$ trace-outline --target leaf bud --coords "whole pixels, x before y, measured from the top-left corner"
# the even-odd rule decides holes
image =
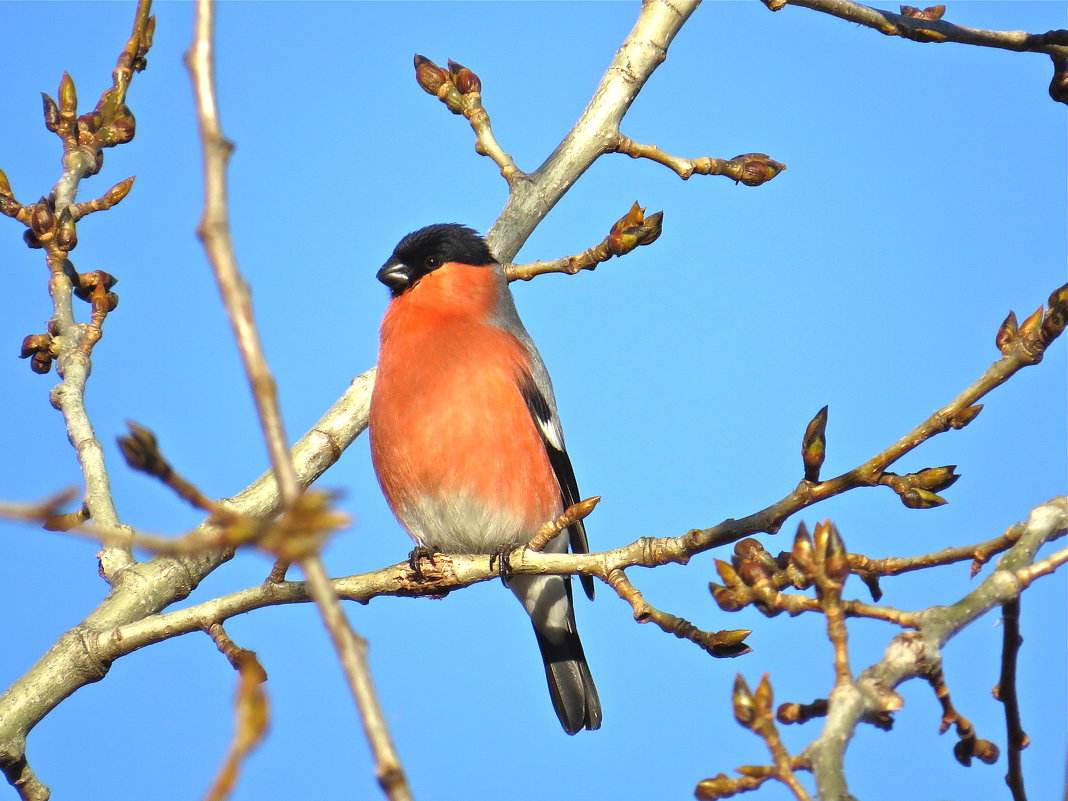
[[[756,717],[757,711],[752,694],[740,672],[736,677],[732,693],[733,712],[738,723],[746,728],[750,728]]]
[[[754,699],[757,710],[761,715],[770,715],[771,710],[773,703],[773,693],[768,672],[764,673],[754,695]]]
[[[44,109],[44,115],[46,128],[52,132],[57,132],[59,123],[59,109],[56,103],[50,96],[45,93],[41,93]]]
[[[40,249],[43,247],[35,234],[31,230],[27,229],[23,231],[23,239],[25,244],[32,249]]]
[[[965,427],[976,418],[983,408],[983,404],[978,404],[966,408],[957,413],[949,422],[951,427],[958,430]]]
[[[419,86],[428,93],[436,96],[440,88],[446,83],[450,81],[450,75],[448,71],[440,67],[424,56],[417,54],[413,57],[416,73],[416,79]]]
[[[695,789],[694,795],[698,801],[717,801],[735,794],[733,785],[729,777],[722,773],[711,778],[700,781]]]
[[[77,245],[77,234],[75,222],[70,206],[64,206],[58,217],[58,222],[56,230],[56,247],[61,251],[68,252],[74,249]]]
[[[956,482],[960,477],[955,471],[957,465],[951,465],[935,468],[926,468],[911,476],[913,485],[934,492],[943,491]]]
[[[59,108],[63,113],[73,115],[76,110],[77,104],[77,96],[74,82],[69,73],[65,72],[59,86],[58,96],[59,100]]]
[[[716,559],[714,563],[718,573],[723,581],[728,587],[732,587],[741,585],[742,581],[732,565],[720,559]]]
[[[946,504],[946,500],[933,492],[922,488],[913,487],[899,494],[901,499],[906,507],[916,509],[925,509],[934,508]]]
[[[452,80],[460,93],[464,95],[474,93],[480,93],[482,88],[480,79],[473,71],[449,59],[448,64]]]
[[[49,200],[42,196],[38,202],[31,207],[30,216],[30,227],[34,234],[39,238],[51,233],[55,225],[55,216]]]
[[[725,165],[724,174],[735,180],[751,187],[759,186],[773,179],[781,172],[786,169],[786,165],[771,159],[767,154],[759,153],[750,153],[736,156]]]
[[[1046,342],[1052,341],[1063,331],[1068,320],[1068,283],[1053,292],[1050,296],[1048,302],[1048,311],[1042,325],[1042,331]]]
[[[0,197],[8,197],[12,199],[13,195],[8,178],[3,170],[0,170]]]
[[[1017,319],[1014,311],[1010,311],[997,332],[995,343],[999,350],[1004,354],[1015,339],[1018,331]]]
[[[804,434],[802,448],[802,454],[806,480],[813,483],[819,482],[820,471],[826,455],[826,428],[828,417],[828,406],[825,405],[809,423]]]
[[[1018,331],[1018,336],[1030,339],[1040,330],[1044,315],[1044,307],[1041,306],[1020,324]]]
[[[804,522],[800,522],[795,537],[791,557],[795,565],[806,574],[810,574],[815,570],[814,547],[813,541]]]
[[[716,603],[722,611],[730,612],[739,611],[744,605],[729,588],[711,581],[709,588]]]

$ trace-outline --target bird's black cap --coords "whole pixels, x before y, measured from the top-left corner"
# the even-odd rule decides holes
[[[448,262],[485,266],[496,261],[483,238],[471,228],[455,223],[429,225],[405,236],[395,248],[391,257],[377,273],[377,278],[389,287],[394,297],[400,295],[422,277]]]

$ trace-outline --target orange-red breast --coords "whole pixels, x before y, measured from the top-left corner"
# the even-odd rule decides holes
[[[406,235],[377,275],[393,295],[382,323],[378,371],[371,402],[370,439],[372,460],[386,498],[395,515],[420,546],[438,552],[491,554],[520,546],[579,497],[574,472],[565,448],[550,378],[541,357],[520,321],[502,268],[482,238],[468,227],[439,223]],[[576,629],[570,577],[513,575],[506,582],[531,616],[544,663],[552,702],[563,728],[570,734],[601,726],[601,706]],[[548,544],[546,551],[587,553],[585,526],[580,521]],[[592,579],[581,577],[588,597],[593,597]]]

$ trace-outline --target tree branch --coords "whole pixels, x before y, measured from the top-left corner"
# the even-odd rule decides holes
[[[1033,509],[1018,541],[1000,560],[996,570],[973,591],[953,605],[933,607],[922,612],[918,631],[899,634],[890,643],[882,660],[863,671],[854,682],[836,685],[830,696],[827,720],[820,736],[806,750],[816,776],[820,801],[830,801],[849,797],[843,768],[845,749],[857,725],[865,716],[895,710],[903,703],[893,688],[906,680],[929,675],[940,664],[942,647],[962,629],[993,608],[1018,598],[1024,586],[1015,572],[1033,563],[1034,555],[1042,544],[1064,534],[1068,527],[1068,498],[1061,496]]]

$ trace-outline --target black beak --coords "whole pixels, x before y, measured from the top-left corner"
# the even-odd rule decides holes
[[[403,263],[390,260],[377,272],[377,278],[390,289],[392,295],[396,297],[405,291],[412,283],[412,269]]]

